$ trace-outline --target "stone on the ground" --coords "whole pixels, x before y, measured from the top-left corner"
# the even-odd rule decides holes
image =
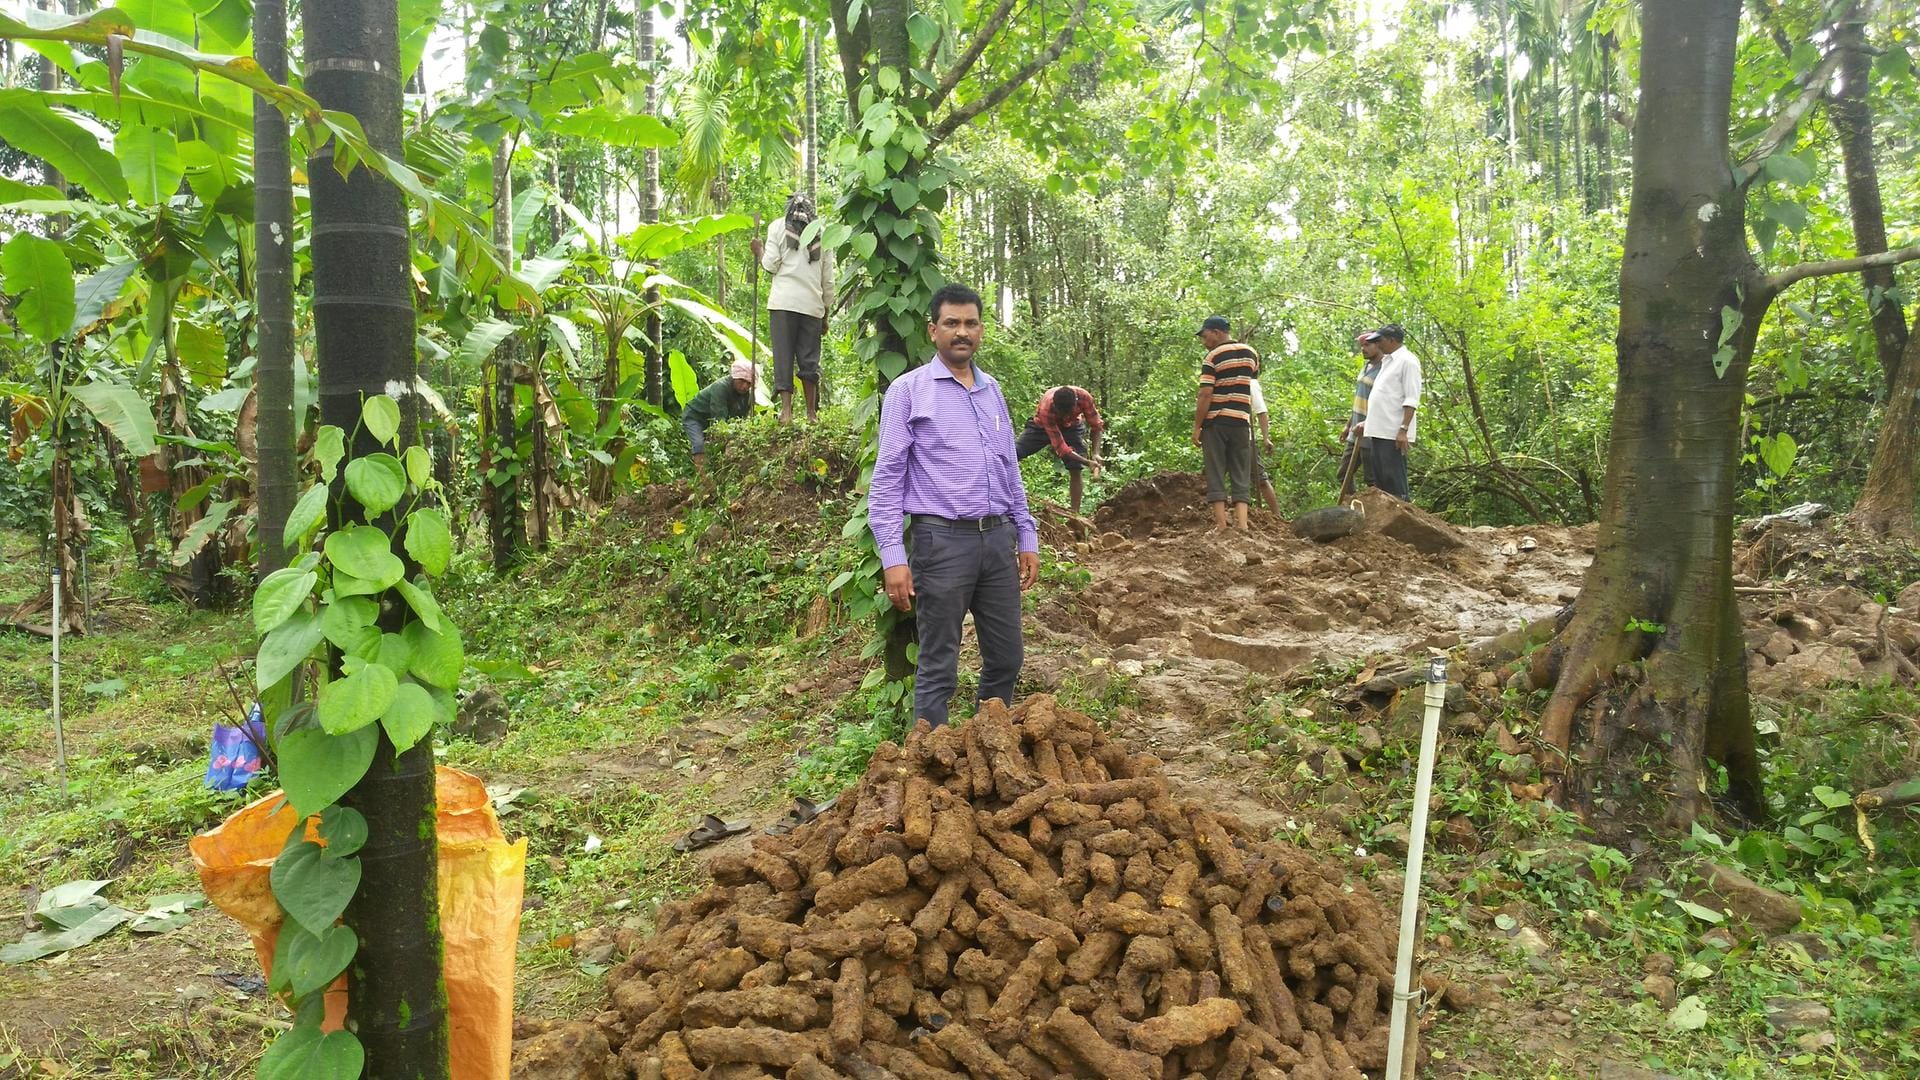
[[[1518,755],[1525,752],[1524,744],[1515,736],[1511,732],[1503,721],[1495,721],[1489,729],[1497,748],[1501,753],[1509,755]]]
[[[1320,543],[1326,543],[1358,532],[1366,521],[1361,513],[1348,507],[1326,507],[1302,514],[1292,522],[1292,529],[1296,537]]]
[[[1906,586],[1897,596],[1895,605],[1902,610],[1910,613],[1920,611],[1920,580]]]
[[[1542,956],[1551,951],[1551,945],[1540,931],[1532,927],[1521,927],[1511,938],[1516,947],[1530,956]]]
[[[592,1023],[577,1021],[563,1024],[542,1034],[536,1035],[516,1046],[512,1057],[511,1080],[623,1080],[627,1073],[612,1052],[602,1031]]]
[[[1766,999],[1766,1011],[1768,1023],[1777,1031],[1825,1030],[1833,1020],[1831,1010],[1825,1005],[1809,1000],[1783,997]]]
[[[1451,525],[1436,516],[1375,489],[1370,489],[1359,497],[1365,517],[1365,531],[1382,534],[1406,544],[1424,554],[1437,554],[1463,547],[1465,542]]]
[[[1731,931],[1724,927],[1713,927],[1700,935],[1699,942],[1704,947],[1710,947],[1722,952],[1729,952],[1738,946],[1738,941]]]
[[[1523,781],[1531,777],[1537,768],[1537,762],[1532,754],[1523,752],[1503,759],[1498,770],[1506,780]]]
[[[1802,917],[1802,905],[1800,900],[1759,884],[1738,871],[1720,864],[1709,864],[1704,872],[1707,894],[1717,900],[1728,914],[1739,916],[1756,928],[1767,931],[1785,931],[1798,924]]]
[[[1195,656],[1205,659],[1234,661],[1256,672],[1273,675],[1290,674],[1310,664],[1312,660],[1312,650],[1306,645],[1279,642],[1211,631],[1200,627],[1192,634],[1192,650]]]
[[[508,717],[506,704],[501,695],[491,687],[483,685],[470,692],[460,704],[452,728],[452,733],[478,743],[491,743],[505,736],[508,730]]]
[[[1776,697],[1789,697],[1819,689],[1833,682],[1857,683],[1864,677],[1865,669],[1857,653],[1843,646],[1830,644],[1809,643],[1802,644],[1799,651],[1754,676],[1752,688],[1755,692]]]
[[[1678,1080],[1670,1074],[1653,1071],[1640,1065],[1609,1061],[1602,1061],[1599,1066],[1596,1080]]]
[[[1676,982],[1672,977],[1665,975],[1648,975],[1642,980],[1641,989],[1658,1003],[1663,1011],[1669,1011],[1676,1006],[1678,999]]]

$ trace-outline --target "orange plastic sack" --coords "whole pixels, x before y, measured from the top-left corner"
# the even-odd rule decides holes
[[[511,1063],[514,967],[524,883],[526,840],[506,841],[480,778],[442,765],[436,773],[440,914],[449,1015],[452,1080],[507,1080]],[[190,840],[190,849],[208,899],[247,930],[263,970],[269,972],[282,914],[270,890],[269,873],[295,821],[295,813],[276,791],[237,812],[218,827]],[[326,1028],[338,1029],[346,1012],[345,976],[326,991]]]

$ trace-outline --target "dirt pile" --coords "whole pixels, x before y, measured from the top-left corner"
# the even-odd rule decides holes
[[[1100,505],[1093,518],[1096,533],[1115,533],[1136,540],[1187,532],[1197,525],[1211,522],[1211,510],[1206,500],[1206,483],[1202,474],[1186,472],[1163,472],[1130,482]],[[1260,518],[1255,526],[1263,531],[1282,527],[1269,518]]]
[[[642,1077],[945,1078],[1240,1076],[1355,1079],[1386,1062],[1392,922],[1372,895],[1333,866],[1287,844],[1260,841],[1234,817],[1171,797],[1159,760],[1109,740],[1090,719],[1036,695],[1011,712],[992,702],[975,720],[882,745],[863,779],[826,815],[786,836],[756,836],[751,852],[716,856],[711,888],[663,910],[656,933],[608,976],[614,1008],[598,1020],[626,1066]]]

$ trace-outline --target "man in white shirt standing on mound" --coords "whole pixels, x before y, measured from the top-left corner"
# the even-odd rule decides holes
[[[797,374],[803,393],[807,421],[816,420],[819,399],[820,353],[827,315],[834,306],[834,272],[831,252],[825,248],[817,232],[811,239],[804,236],[816,218],[813,202],[803,191],[788,197],[783,217],[771,223],[765,239],[755,238],[750,245],[762,268],[772,275],[768,293],[769,329],[775,365],[774,392],[778,395],[780,424],[791,423],[794,379]]]
[[[1367,472],[1372,485],[1401,500],[1410,501],[1407,474],[1407,455],[1417,433],[1416,413],[1422,388],[1422,370],[1419,358],[1404,346],[1404,329],[1398,324],[1388,324],[1377,331],[1382,352],[1381,365],[1369,397],[1364,431],[1367,441]]]

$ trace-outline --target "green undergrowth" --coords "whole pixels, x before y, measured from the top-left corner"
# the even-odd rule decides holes
[[[1552,1072],[1538,1057],[1540,1032],[1558,1031],[1586,1046],[1602,1035],[1614,1059],[1692,1078],[1902,1077],[1920,1074],[1920,833],[1912,811],[1889,812],[1870,821],[1878,852],[1871,859],[1856,830],[1851,795],[1914,774],[1911,717],[1920,715],[1920,700],[1908,691],[1883,684],[1848,688],[1804,706],[1757,700],[1771,820],[1753,829],[1702,821],[1686,838],[1638,837],[1624,849],[1598,842],[1577,815],[1514,795],[1514,763],[1486,737],[1448,729],[1436,763],[1425,884],[1429,965],[1472,982],[1510,980],[1501,1004],[1444,1014],[1429,1042],[1467,1075],[1590,1075]],[[1381,871],[1402,869],[1417,753],[1417,727],[1394,727],[1389,716],[1347,713],[1330,694],[1354,672],[1322,668],[1306,686],[1268,698],[1245,726],[1249,746],[1276,754],[1273,768],[1302,805],[1359,796],[1338,832],[1306,825],[1294,840],[1368,859]],[[1791,933],[1763,934],[1724,914],[1704,891],[1703,870],[1717,862],[1802,902],[1803,919]],[[1648,957],[1657,952],[1671,957],[1679,1005],[1669,1011],[1641,989]],[[1791,999],[1830,1009],[1831,1020],[1802,1029],[1774,1029],[1767,1010]],[[1345,751],[1358,760],[1323,777],[1296,753],[1303,746]],[[1539,702],[1509,691],[1496,718],[1524,734]],[[1570,1014],[1564,1029],[1538,1015],[1516,1025],[1514,1007]],[[1529,927],[1549,944],[1541,956],[1527,952]]]
[[[245,695],[248,676],[233,665],[251,645],[243,617],[150,599],[164,593],[156,574],[109,562],[93,583],[98,603],[90,634],[62,638],[62,724],[66,733],[68,792],[61,794],[52,715],[51,641],[35,635],[0,631],[0,821],[0,879],[10,886],[49,885],[84,877],[119,877],[114,895],[164,891],[192,884],[179,842],[240,806],[244,796],[209,792],[202,784],[212,723],[236,721],[242,712],[229,673]],[[23,595],[22,581],[39,570],[24,536],[0,533],[0,593]]]

